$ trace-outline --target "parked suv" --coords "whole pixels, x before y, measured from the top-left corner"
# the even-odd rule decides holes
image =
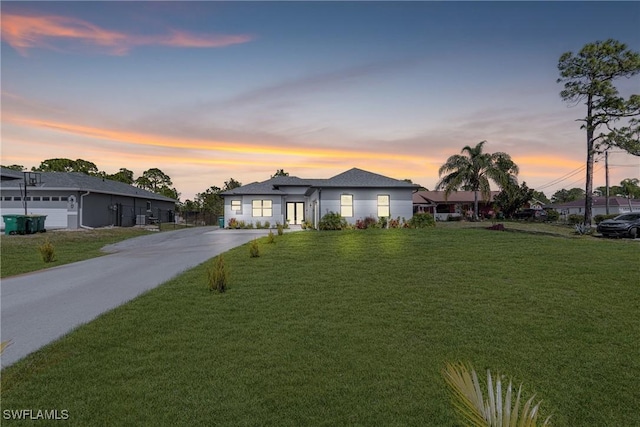
[[[633,212],[619,215],[612,219],[604,220],[598,224],[597,231],[605,237],[621,237],[628,236],[634,239],[638,237],[638,231],[640,228],[640,212]]]

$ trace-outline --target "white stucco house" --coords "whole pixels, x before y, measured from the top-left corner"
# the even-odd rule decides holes
[[[278,176],[265,181],[249,184],[221,193],[224,198],[224,215],[226,225],[233,218],[248,224],[269,221],[271,225],[287,223],[291,225],[298,225],[306,221],[316,226],[324,215],[330,212],[340,213],[349,223],[354,224],[358,219],[386,217],[410,219],[413,215],[412,193],[418,189],[417,185],[359,169],[354,168],[328,179],[306,179],[290,176]]]

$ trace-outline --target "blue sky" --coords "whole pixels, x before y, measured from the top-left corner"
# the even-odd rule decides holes
[[[485,139],[487,152],[507,151],[520,167],[520,180],[550,195],[559,188],[585,187],[582,171],[553,185],[554,181],[585,166],[585,135],[575,120],[585,115],[584,106],[569,108],[559,98],[557,63],[562,52],[579,50],[586,43],[613,37],[640,51],[640,2],[18,2],[2,1],[2,164],[38,165],[41,160],[54,157],[83,158],[112,174],[124,166],[138,174],[156,166],[172,177],[183,201],[232,177],[244,183],[263,180],[281,168],[299,177],[326,178],[355,166],[400,179],[408,178],[432,190],[438,179],[437,170],[446,158]],[[639,175],[638,158],[616,151],[611,156],[611,183]],[[636,77],[618,83],[622,94],[639,93],[640,79]],[[596,168],[595,185],[605,185],[601,162]]]

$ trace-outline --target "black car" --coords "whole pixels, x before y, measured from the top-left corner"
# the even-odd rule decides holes
[[[621,237],[628,236],[634,239],[638,237],[638,231],[640,228],[640,212],[633,212],[619,215],[612,219],[604,220],[598,224],[597,231],[606,237]]]

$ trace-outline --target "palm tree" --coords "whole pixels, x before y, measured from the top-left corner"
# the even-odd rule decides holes
[[[474,147],[466,146],[461,150],[461,154],[449,157],[444,165],[440,167],[439,174],[441,178],[436,187],[437,191],[444,188],[446,197],[454,191],[461,189],[474,191],[474,219],[478,220],[478,193],[480,192],[484,200],[490,200],[490,179],[502,188],[512,184],[517,184],[516,176],[519,171],[517,166],[508,154],[502,152],[492,153],[483,153],[483,147],[486,141],[482,141]]]

